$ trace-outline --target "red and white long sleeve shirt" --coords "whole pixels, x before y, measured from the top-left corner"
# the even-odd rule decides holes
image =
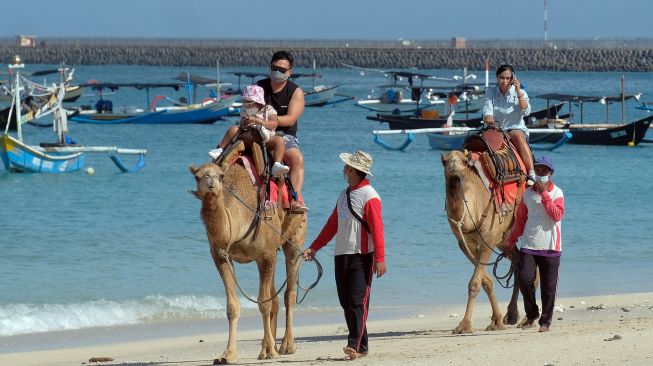
[[[564,214],[564,198],[562,190],[552,183],[547,190],[539,193],[529,189],[524,192],[523,200],[517,210],[513,227],[507,242],[508,248],[513,248],[518,241],[522,250],[533,254],[553,256],[560,255],[562,250],[561,227],[561,220]]]
[[[350,194],[352,209],[369,225],[370,233],[362,225],[351,213],[347,201],[347,189],[343,190],[338,198],[336,206],[319,234],[310,247],[316,251],[322,248],[336,236],[335,255],[352,254],[365,254],[374,252],[376,262],[385,262],[384,251],[384,228],[382,218],[382,206],[380,197],[371,185],[369,180],[365,179],[351,189]]]

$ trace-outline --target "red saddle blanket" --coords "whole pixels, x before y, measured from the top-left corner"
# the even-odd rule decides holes
[[[495,206],[498,208],[507,205],[513,205],[515,202],[519,192],[520,184],[526,184],[518,181],[503,184],[500,186],[499,182],[492,179],[485,166],[480,159],[481,159],[481,152],[470,152],[469,159],[469,165],[474,167],[477,171],[486,188],[491,193],[496,190],[498,190],[495,195]],[[513,147],[513,151],[519,162],[522,171],[525,171],[525,167],[517,151]]]
[[[238,155],[232,163],[233,164],[240,162],[247,172],[253,185],[259,188],[264,184],[257,172],[253,160],[251,156],[247,155]],[[266,202],[276,206],[278,206],[278,185],[274,180],[270,180],[269,197],[266,193]],[[290,197],[288,185],[283,185],[282,198],[283,202],[281,207],[286,208],[290,207]]]

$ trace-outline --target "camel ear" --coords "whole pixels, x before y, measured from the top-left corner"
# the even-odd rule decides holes
[[[464,155],[467,156],[469,155],[469,151],[466,149],[464,149],[463,152]]]
[[[191,174],[195,175],[199,170],[200,169],[193,166],[194,165],[189,165],[189,170],[191,173]]]
[[[441,161],[444,166],[446,163],[446,159],[444,154],[442,152],[441,155]]]

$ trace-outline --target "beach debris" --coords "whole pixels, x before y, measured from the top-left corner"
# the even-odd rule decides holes
[[[598,310],[605,310],[606,308],[607,307],[603,304],[599,304],[598,306],[590,305],[592,306],[587,307],[587,310],[593,311]]]
[[[90,363],[98,363],[114,361],[114,359],[110,357],[92,357],[87,361]]]
[[[561,305],[557,305],[556,307],[555,305],[555,310],[556,312],[560,312],[561,313],[565,311],[563,306]]]
[[[555,366],[555,364],[553,363],[546,363],[548,364],[544,364],[544,366]]]
[[[205,340],[201,339],[200,338],[199,343],[203,343],[204,341]]]
[[[456,318],[460,316],[456,313],[452,313],[450,314],[449,315],[450,318]]]
[[[614,335],[613,337],[604,339],[604,341],[613,341],[622,339],[623,338],[619,335]]]
[[[585,301],[581,301],[580,303],[581,305],[585,305],[587,303]]]
[[[563,319],[563,317],[558,317],[557,319],[558,321],[562,321]]]
[[[423,318],[426,316],[422,314],[418,314],[417,317],[418,318]]]
[[[622,307],[621,306],[621,310],[624,312],[630,312],[630,310],[628,308]]]
[[[572,305],[571,305],[568,307],[571,309],[576,307]]]

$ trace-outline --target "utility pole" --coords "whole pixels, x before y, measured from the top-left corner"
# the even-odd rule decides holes
[[[544,0],[544,44],[545,48],[547,47],[548,35],[547,36],[548,31],[547,10],[547,0]]]

